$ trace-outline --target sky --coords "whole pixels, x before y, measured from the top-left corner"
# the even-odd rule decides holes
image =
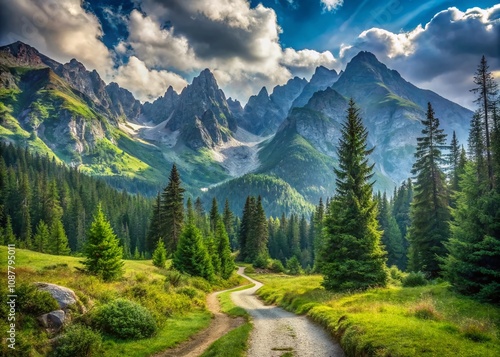
[[[209,68],[226,94],[245,103],[250,95],[255,94],[265,85],[270,92],[275,85],[284,84],[294,76],[309,78],[319,64],[339,71],[361,50],[371,51],[387,66],[400,72],[404,78],[422,88],[430,89],[445,97],[472,109],[474,96],[468,90],[473,87],[472,78],[482,55],[486,56],[492,72],[500,80],[500,2],[487,0],[435,1],[411,0],[192,0],[15,0],[0,0],[0,46],[19,40],[31,45],[50,57],[64,63],[75,57],[89,69],[96,69],[107,83],[113,81],[128,89],[141,101],[152,100],[162,95],[170,85],[179,93],[202,69]]]

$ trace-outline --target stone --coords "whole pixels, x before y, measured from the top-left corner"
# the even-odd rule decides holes
[[[37,282],[35,284],[39,290],[41,290],[49,292],[59,305],[60,309],[65,310],[69,306],[77,303],[78,299],[74,291],[68,288],[54,284],[49,283]]]
[[[62,310],[56,310],[42,315],[37,318],[40,323],[43,327],[52,331],[59,331],[62,327],[63,326],[66,319],[66,313]]]

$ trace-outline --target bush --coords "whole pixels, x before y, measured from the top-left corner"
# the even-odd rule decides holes
[[[491,338],[488,333],[492,329],[491,324],[483,321],[479,321],[474,319],[466,319],[462,324],[460,331],[461,331],[465,338],[469,339],[476,342],[483,342],[491,340]]]
[[[411,287],[422,286],[427,285],[428,282],[425,276],[422,272],[410,272],[404,279],[403,277],[402,283],[404,287]]]
[[[410,313],[416,317],[420,319],[429,320],[440,320],[442,315],[438,313],[436,309],[433,300],[427,299],[419,302],[410,309]]]
[[[187,282],[187,277],[185,276],[181,273],[175,270],[170,270],[166,272],[166,282],[175,287],[178,287],[186,284]]]
[[[152,336],[157,331],[157,325],[155,320],[149,311],[142,306],[134,302],[124,299],[117,299],[98,308],[94,315],[92,320],[96,327],[100,329],[104,332],[112,336],[123,339],[138,339]]]
[[[59,309],[59,305],[49,292],[40,290],[35,286],[30,284],[21,283],[16,289],[17,299],[16,303],[17,303],[19,307],[19,311],[25,313],[37,316],[46,313]]]
[[[277,259],[276,259],[272,261],[270,268],[270,270],[274,272],[275,273],[281,273],[285,272],[285,269],[281,261]]]
[[[263,254],[259,254],[253,263],[253,266],[257,268],[267,269],[268,265],[268,259],[267,255]]]
[[[102,339],[100,335],[89,328],[78,324],[70,326],[57,342],[56,347],[53,354],[58,357],[70,357],[79,356],[83,357],[100,356],[102,351]]]
[[[287,261],[287,265],[288,273],[291,275],[299,275],[302,273],[302,269],[299,261],[297,257],[295,256],[294,256],[288,260]]]

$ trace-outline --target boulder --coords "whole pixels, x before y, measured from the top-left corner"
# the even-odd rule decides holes
[[[65,310],[69,306],[77,303],[78,299],[74,291],[68,288],[54,284],[49,283],[37,282],[35,284],[39,290],[41,290],[49,292],[59,305],[60,309]]]
[[[38,320],[42,326],[49,330],[57,332],[61,329],[66,319],[66,313],[62,310],[56,310],[45,314],[44,314],[38,317]]]

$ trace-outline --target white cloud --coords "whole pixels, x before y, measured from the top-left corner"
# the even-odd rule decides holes
[[[0,41],[5,44],[20,40],[28,43],[35,47],[41,52],[49,55],[56,60],[66,62],[75,57],[88,68],[98,70],[104,77],[112,67],[112,57],[106,46],[100,40],[103,34],[99,21],[94,14],[85,11],[81,6],[81,0],[56,1],[52,0],[18,0],[14,1],[0,0],[0,6],[2,10],[2,35]]]
[[[343,0],[320,0],[321,3],[323,7],[326,11],[335,11],[343,5]]]
[[[460,104],[470,108],[474,107],[473,102],[474,96],[468,90],[473,87],[472,78],[482,55],[485,55],[492,71],[500,71],[500,4],[487,9],[473,8],[464,12],[454,7],[437,13],[424,27],[420,26],[409,32],[396,34],[386,30],[375,28],[362,32],[355,43],[349,46],[344,46],[341,50],[341,58],[344,63],[361,50],[367,50],[376,54],[379,59],[390,67],[396,69],[408,80],[419,86],[430,89]]]
[[[114,75],[113,79],[122,87],[132,90],[136,98],[142,101],[151,101],[164,94],[170,84],[179,93],[187,84],[186,80],[174,73],[163,70],[151,70],[146,67],[145,63],[140,60],[135,56],[131,56],[127,64],[119,67]]]

